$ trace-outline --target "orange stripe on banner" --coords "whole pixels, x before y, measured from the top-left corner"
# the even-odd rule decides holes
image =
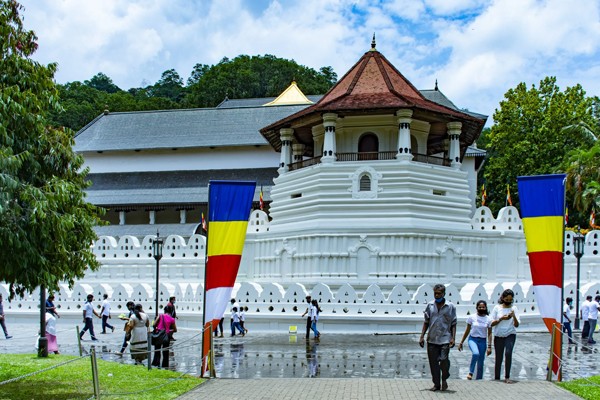
[[[530,263],[533,285],[553,285],[558,287],[562,287],[562,252],[550,251],[545,252],[528,253]]]
[[[211,289],[222,287],[233,287],[235,282],[241,259],[241,255],[219,255],[215,256],[209,256],[206,265],[206,285],[205,290],[207,291]]]

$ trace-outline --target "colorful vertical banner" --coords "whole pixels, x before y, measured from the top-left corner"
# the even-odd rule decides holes
[[[555,175],[546,175],[518,177],[518,188],[521,213],[531,271],[533,288],[535,292],[536,300],[540,314],[549,331],[552,332],[553,324],[561,324],[563,279],[563,253],[565,200],[564,173]],[[559,334],[559,338],[555,343],[554,353],[560,358],[562,341]],[[552,372],[558,375],[559,367],[558,358],[552,364]]]
[[[261,185],[259,197],[259,206],[261,211],[263,210],[264,206],[263,193],[263,189],[262,185]]]
[[[208,231],[207,258],[205,276],[205,288],[204,323],[213,322],[214,327],[223,316],[231,298],[231,293],[236,279],[244,245],[249,217],[256,186],[256,182],[222,181],[209,181]]]
[[[513,206],[512,200],[510,192],[510,188],[508,184],[507,185],[507,192],[506,201],[507,205]]]
[[[483,183],[481,189],[481,206],[485,206],[486,205],[487,197],[487,192],[485,187],[485,183]]]

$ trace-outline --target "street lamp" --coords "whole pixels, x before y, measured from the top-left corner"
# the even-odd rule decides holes
[[[584,253],[585,237],[580,233],[578,232],[574,234],[573,239],[574,254],[577,260],[576,283],[576,308],[575,329],[579,329],[579,323],[580,319],[579,310],[580,284],[580,260]]]
[[[159,236],[158,230],[156,237],[152,243],[153,256],[156,261],[156,282],[155,305],[155,311],[156,317],[158,317],[159,297],[159,264],[162,257],[163,244],[163,240]]]

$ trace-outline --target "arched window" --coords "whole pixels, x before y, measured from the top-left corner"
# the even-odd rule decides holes
[[[375,134],[371,133],[366,133],[360,137],[358,144],[358,160],[374,160],[378,159],[378,153],[379,149],[378,138]]]
[[[359,191],[371,191],[371,180],[369,175],[368,174],[364,174],[366,175],[361,176],[359,186]]]

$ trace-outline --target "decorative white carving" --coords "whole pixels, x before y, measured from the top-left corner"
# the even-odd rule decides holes
[[[382,192],[383,189],[379,187],[379,181],[382,177],[382,174],[378,172],[373,168],[368,166],[361,166],[354,171],[354,173],[350,174],[349,177],[353,185],[347,190],[352,193],[352,197],[356,199],[377,198],[377,193]],[[360,178],[365,175],[365,174],[369,176],[371,183],[371,191],[360,191]]]
[[[279,257],[284,251],[293,256],[296,254],[297,250],[296,248],[290,245],[289,244],[287,238],[282,239],[282,244],[277,247],[275,251],[275,255]]]
[[[453,237],[452,236],[448,236],[443,246],[437,247],[435,251],[439,255],[443,254],[450,250],[455,254],[460,255],[462,255],[463,251],[464,250],[460,247],[455,247],[452,242],[453,241]]]
[[[378,255],[380,251],[381,251],[379,247],[374,246],[367,242],[367,235],[365,234],[361,234],[357,243],[353,246],[348,248],[348,252],[352,255],[356,255],[359,249],[363,247],[368,249],[372,254]]]

